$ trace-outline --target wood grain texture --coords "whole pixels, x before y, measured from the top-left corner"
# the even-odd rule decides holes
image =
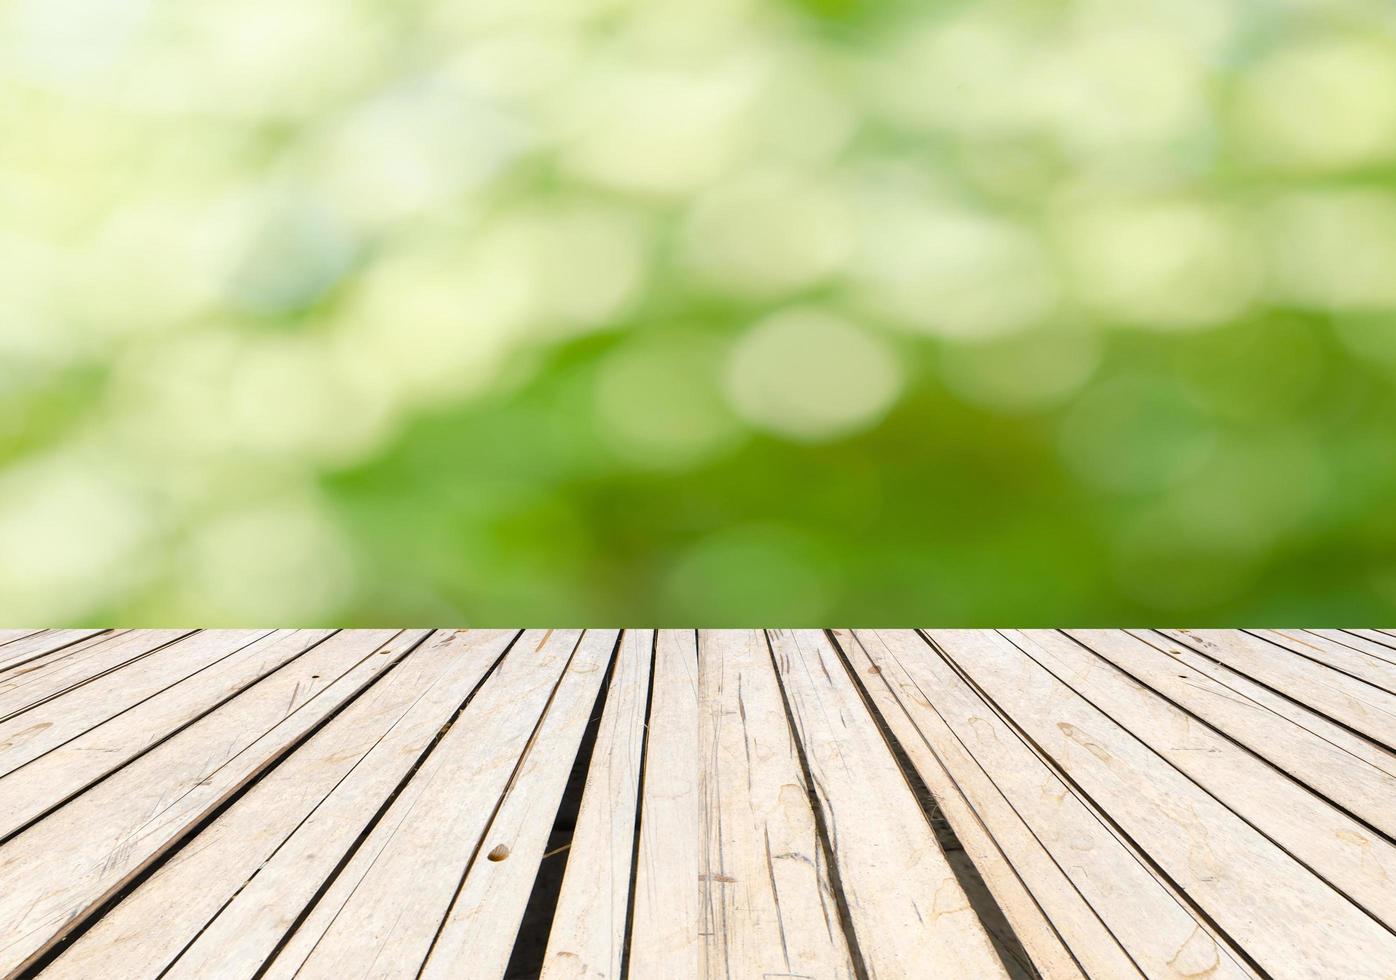
[[[936,630],[934,637],[961,670],[1020,723],[1023,729],[1081,789],[1108,811],[1115,822],[1224,932],[1251,953],[1263,969],[1275,975],[1291,969],[1311,976],[1385,977],[1396,960],[1396,936],[1218,801],[1001,636]],[[1253,888],[1257,876],[1271,884],[1264,905],[1256,905]]]
[[[1396,749],[1396,695],[1302,656],[1294,656],[1259,638],[1239,631],[1196,630],[1180,634],[1169,634],[1206,656],[1363,735],[1389,750]]]
[[[699,977],[702,957],[703,906],[701,899],[702,858],[699,843],[702,824],[702,792],[700,762],[699,666],[696,633],[690,630],[660,630],[656,642],[651,719],[642,802],[633,907],[630,970],[633,976]]]
[[[955,976],[1002,977],[1005,971],[909,787],[825,635],[819,630],[769,631],[773,655],[824,818],[854,933],[871,975],[906,976],[918,971]],[[875,814],[862,808],[868,799],[879,801]]]
[[[618,630],[588,630],[574,653],[515,774],[458,889],[419,975],[425,980],[449,980],[477,970],[487,976],[504,974],[569,776],[618,639]]]
[[[927,653],[919,637],[860,630],[834,632],[893,735],[897,738],[1000,906],[1038,974],[1045,978],[1097,976],[1142,977],[1141,973],[1022,819],[946,723],[933,702],[902,666],[897,651],[917,657]],[[901,646],[900,639],[910,640],[909,651]]]
[[[494,813],[583,635],[579,630],[527,631],[467,706],[435,750],[299,927],[265,974],[269,979],[290,976],[336,978],[415,975],[422,967]],[[413,895],[412,914],[408,915],[397,896]]]
[[[880,632],[887,643],[900,645],[900,664],[942,712],[946,722],[1074,886],[1145,976],[1180,977],[1190,976],[1241,977],[1249,974],[1243,959],[1218,938],[1167,885],[1152,874],[1146,862],[1119,836],[1092,802],[1078,794],[1071,784],[945,660],[913,634]],[[1079,914],[1074,920],[1054,918],[1065,935],[1089,935],[1090,921]]]
[[[1030,657],[1290,855],[1309,868],[1321,868],[1327,883],[1388,926],[1396,927],[1396,845],[1337,808],[1192,715],[1168,702],[1067,636],[1054,631],[1005,631],[1005,635]]]
[[[398,667],[336,717],[201,833],[199,847],[181,850],[56,960],[47,973],[57,977],[110,976],[252,977],[374,814],[372,803],[389,795],[439,729],[449,721],[513,635],[508,631],[501,636],[481,635],[468,642],[449,633],[415,648]]]
[[[626,630],[622,636],[605,709],[597,735],[543,963],[542,980],[600,980],[621,975],[629,905],[634,836],[637,830],[640,773],[644,750],[649,688],[655,638],[654,630]]]
[[[22,765],[0,778],[0,840],[10,835],[54,805],[92,785],[283,666],[332,634],[330,630],[309,630],[268,637],[171,686]],[[72,717],[45,714],[46,718],[21,727],[31,740],[42,738],[45,732],[71,725]]]
[[[0,880],[16,883],[0,891],[0,921],[8,924],[0,949],[0,970],[17,969],[58,941],[70,927],[152,862],[186,832],[393,663],[393,656],[380,653],[399,631],[345,632],[297,660],[36,824],[0,845]]]
[[[73,646],[87,640],[112,633],[108,630],[82,629],[60,629],[35,631],[17,630],[8,632],[18,634],[0,647],[0,681],[4,680],[20,668],[40,658],[55,659],[70,651]]]
[[[56,659],[31,662],[8,673],[0,682],[0,721],[9,720],[32,708],[137,660],[168,644],[190,635],[192,631],[175,630],[139,631],[96,636],[80,643]]]
[[[208,667],[264,639],[279,639],[293,632],[207,630],[185,637],[130,662],[126,669],[104,674],[54,697],[44,715],[52,721],[34,722],[31,709],[0,722],[0,776],[7,774],[56,747]]]
[[[1396,694],[1396,633],[1368,629],[1188,630],[13,630],[0,631],[0,977],[13,978],[473,978],[801,978],[915,980],[925,977],[1163,978],[1396,977],[1396,754],[1389,746]]]

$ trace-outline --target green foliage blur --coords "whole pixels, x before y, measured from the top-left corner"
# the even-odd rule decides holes
[[[0,0],[0,620],[8,624],[875,625],[1391,624],[1396,593],[1396,4],[1376,0]]]

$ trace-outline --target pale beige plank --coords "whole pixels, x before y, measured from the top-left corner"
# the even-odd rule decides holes
[[[859,949],[870,973],[882,976],[943,975],[1003,978],[1006,974],[986,934],[953,873],[911,789],[826,636],[818,630],[772,631],[768,634],[778,670],[824,817]],[[868,808],[868,800],[877,800],[876,810]]]
[[[892,734],[897,738],[993,896],[1039,975],[1048,980],[1069,980],[1087,976],[1142,977],[1120,945],[943,720],[932,702],[908,675],[882,637],[887,631],[835,630],[836,638]],[[924,655],[924,642],[911,631],[901,631],[916,653]]]
[[[1377,630],[1361,629],[1327,630],[1322,629],[1309,631],[1348,644],[1386,663],[1396,666],[1396,638]]]
[[[635,885],[630,963],[632,977],[699,977],[704,927],[699,885],[703,871],[700,844],[702,806],[698,680],[698,653],[695,633],[690,630],[660,630],[656,640],[652,702]]]
[[[1248,632],[1390,693],[1396,693],[1396,664],[1366,653],[1360,647],[1365,641],[1338,630],[1248,630]],[[1395,653],[1377,644],[1366,644],[1370,648]]]
[[[765,976],[853,977],[854,969],[799,760],[764,632],[755,630],[702,631],[699,636],[700,755],[703,808],[701,830],[705,977]]]
[[[463,882],[419,976],[425,980],[449,980],[467,975],[503,978],[569,777],[618,639],[617,630],[588,630],[572,659],[515,776],[487,830],[475,860],[469,865]]]
[[[1239,631],[1215,630],[1191,630],[1168,634],[1208,657],[1252,678],[1372,739],[1389,749],[1396,749],[1396,696]]]
[[[1390,803],[1396,796],[1396,756],[1338,727],[1326,719],[1205,658],[1188,647],[1159,634],[1095,630],[1067,631],[1131,676],[1175,702],[1388,836],[1396,836],[1396,811]]]
[[[542,980],[601,980],[621,976],[621,962],[629,906],[632,859],[654,637],[654,630],[626,630],[623,634],[580,805],[542,969]]]
[[[1269,973],[1389,979],[1389,963],[1396,963],[1396,937],[1109,719],[1002,637],[982,631],[936,631],[931,634],[948,656],[1032,738],[1210,917]],[[1256,880],[1267,882],[1263,895],[1255,891]]]
[[[167,688],[270,635],[272,631],[206,630],[189,636],[131,662],[122,669],[95,678],[44,703],[41,712],[27,711],[0,723],[0,776],[11,772],[56,747]]]
[[[1145,865],[1072,788],[953,670],[919,637],[903,631],[874,631],[887,656],[878,658],[879,665],[894,657],[898,668],[913,680],[918,692],[935,710],[1016,813],[1146,976],[1179,978],[1197,976],[1236,978],[1252,975]],[[1059,910],[1072,906],[1054,903],[1049,911],[1082,957],[1090,951],[1090,922],[1078,913],[1068,920]],[[1036,868],[1025,868],[1034,887],[1040,879]],[[979,812],[991,816],[995,810],[988,805]]]
[[[141,630],[106,636],[95,637],[53,662],[33,662],[0,678],[0,721],[8,720],[27,710],[120,668],[168,644],[192,634],[189,630]]]
[[[179,840],[183,832],[263,771],[281,753],[397,661],[403,650],[391,644],[398,631],[346,631],[307,653],[0,846],[0,879],[14,884],[0,892],[0,921],[9,925],[0,942],[0,973],[18,968],[47,949],[96,906]]]
[[[1339,723],[1327,715],[1280,693],[1183,642],[1188,630],[1124,630],[1129,634],[1165,652],[1169,657],[1221,683],[1225,688],[1287,719],[1304,730],[1383,771],[1396,778],[1396,751],[1391,750]]]
[[[1293,856],[1387,925],[1396,927],[1396,846],[1193,716],[1176,707],[1067,636],[1055,631],[1005,631],[1005,635],[1037,662]]]
[[[301,746],[60,955],[42,975],[48,980],[64,977],[252,977],[380,807],[456,713],[514,635],[513,631],[482,631],[465,634],[441,633],[412,651],[402,663]]]
[[[432,754],[270,966],[268,979],[290,976],[335,978],[416,976],[493,813],[580,640],[581,632],[573,629],[525,632],[485,683]]]
[[[0,646],[3,646],[15,640],[40,633],[43,630],[31,629],[0,629]]]
[[[124,631],[89,629],[61,629],[37,631],[18,639],[13,639],[0,648],[0,681],[7,678],[18,669],[41,658],[54,659],[70,651],[75,645],[91,639]]]
[[[6,838],[56,804],[120,768],[159,741],[277,669],[332,634],[333,630],[304,630],[269,636],[75,737],[0,778],[0,839]],[[35,723],[62,727],[63,718]]]

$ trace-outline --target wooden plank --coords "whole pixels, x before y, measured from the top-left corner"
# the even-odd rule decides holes
[[[467,868],[456,897],[418,976],[426,980],[445,980],[470,975],[503,978],[573,765],[618,639],[617,630],[588,630],[570,663],[471,864]]]
[[[0,943],[0,974],[23,967],[54,944],[104,900],[183,838],[186,831],[262,772],[278,756],[395,663],[407,648],[391,643],[397,631],[389,631],[345,631],[296,660],[0,846],[0,879],[14,884],[0,892],[0,920],[9,926]]]
[[[1040,746],[1210,917],[1269,973],[1389,979],[1389,970],[1380,964],[1396,963],[1396,937],[1159,757],[1005,639],[979,631],[935,631],[931,634],[942,650]],[[1263,895],[1256,892],[1255,881],[1267,882]]]
[[[1157,630],[1128,630],[1124,631],[1165,652],[1174,659],[1221,682],[1227,688],[1289,720],[1306,731],[1365,761],[1384,772],[1396,776],[1396,752],[1334,720],[1327,715],[1303,704],[1198,650],[1182,641],[1190,631],[1161,629]]]
[[[638,795],[655,637],[653,630],[628,630],[623,633],[602,720],[599,725],[542,968],[542,980],[577,980],[622,977],[621,961],[629,908],[633,845],[637,828]]]
[[[1229,947],[1213,936],[1176,894],[1151,873],[1145,863],[1073,789],[970,686],[919,637],[903,631],[858,631],[865,642],[883,672],[893,664],[911,679],[919,696],[938,713],[975,765],[957,766],[953,771],[973,787],[975,768],[985,772],[1010,808],[1145,976],[1189,975],[1234,978],[1251,975]],[[1051,881],[1039,864],[1024,867],[1028,881],[1078,958],[1109,951],[1091,920],[1063,890],[1036,888]],[[995,807],[992,794],[986,794],[980,813],[997,828],[1012,828]],[[1014,855],[1033,855],[1029,848],[1015,846]],[[1091,975],[1116,976],[1111,972],[1090,968]]]
[[[1070,638],[1056,631],[1003,631],[1022,650],[1110,718],[1369,913],[1390,926],[1396,926],[1396,846],[1189,713],[1183,711]]]
[[[57,660],[31,663],[8,674],[0,683],[0,722],[8,720],[23,712],[116,670],[194,632],[187,630],[138,630],[116,635],[93,638]]]
[[[59,655],[76,644],[119,631],[89,629],[40,630],[22,638],[12,640],[0,648],[0,680],[4,680],[17,669],[37,659]]]
[[[269,636],[173,686],[0,777],[0,840],[6,839],[48,809],[112,773],[181,727],[193,722],[334,633],[330,630],[307,630]],[[37,722],[59,727],[64,719],[56,718],[51,722]]]
[[[943,975],[1006,978],[1006,972],[951,869],[911,789],[826,636],[818,630],[768,631],[772,652],[828,832],[856,942],[871,976]],[[878,800],[877,810],[870,812],[867,800]]]
[[[0,723],[0,777],[148,698],[269,635],[273,631],[207,630],[188,636],[132,662],[123,669],[103,675],[45,702],[41,719],[36,719],[33,712],[24,712]]]
[[[1396,662],[1387,657],[1396,657],[1396,651],[1341,630],[1247,630],[1249,632],[1388,692],[1396,694]]]
[[[631,976],[851,976],[853,970],[816,825],[764,636],[759,631],[703,632],[701,656],[692,631],[665,630],[658,637],[630,951]]]
[[[1396,665],[1396,638],[1377,630],[1360,629],[1326,630],[1321,629],[1308,631],[1323,636],[1337,639],[1389,664]]]
[[[841,978],[855,974],[800,763],[765,636],[761,631],[702,631],[699,636],[701,785],[703,804],[702,841],[702,904],[705,922],[704,968],[709,977],[802,975]]]
[[[31,629],[0,629],[0,646],[3,646],[15,640],[40,633],[43,630]]]
[[[1117,631],[1069,630],[1107,659],[1216,727],[1366,822],[1391,836],[1396,835],[1396,818],[1389,803],[1396,791],[1396,755],[1296,702],[1207,657],[1169,635],[1171,631],[1126,631],[1132,639],[1126,639]]]
[[[514,637],[515,631],[481,631],[463,634],[439,633],[410,653],[400,665],[289,756],[58,957],[42,974],[48,980],[102,976],[145,977],[253,977],[382,805],[398,787]]]
[[[856,975],[824,853],[766,638],[761,631],[702,631],[699,636],[700,711],[702,902],[704,917],[704,975],[711,977],[800,975],[844,978]]]
[[[431,755],[268,968],[265,977],[314,977],[414,976],[425,961],[438,930],[494,812],[582,637],[579,630],[526,631],[486,682]],[[407,914],[400,896],[412,895],[411,914]]]
[[[1213,630],[1168,631],[1167,635],[1201,653],[1370,738],[1388,749],[1396,749],[1396,696],[1239,631]]]
[[[657,635],[644,790],[642,797],[630,953],[630,975],[636,977],[700,977],[703,920],[700,885],[703,871],[700,847],[702,800],[700,748],[698,657],[696,634],[690,630],[660,630]]]
[[[1044,980],[1066,980],[1088,976],[1143,977],[1127,954],[948,726],[926,694],[917,687],[883,637],[887,634],[910,643],[913,655],[925,656],[924,642],[911,631],[863,631],[834,630],[835,636],[877,709],[921,777],[1031,960],[1032,966]]]

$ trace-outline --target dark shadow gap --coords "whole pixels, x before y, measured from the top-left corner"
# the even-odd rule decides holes
[[[622,943],[620,978],[624,980],[629,977],[629,973],[634,921],[634,900],[638,878],[639,858],[645,795],[649,737],[652,712],[659,632],[656,628],[651,635],[650,667],[647,687],[634,819],[626,917]]]
[[[967,673],[945,649],[924,631],[917,631],[928,648],[946,664],[1005,725],[1008,729],[1042,761],[1044,766],[1081,801],[1098,822],[1108,830],[1137,862],[1148,870],[1212,936],[1218,949],[1231,955],[1236,963],[1242,964],[1263,980],[1270,980],[1271,976],[1217,921],[1189,896],[1183,888],[1068,772],[994,699]]]
[[[762,635],[767,647],[773,673],[776,680],[791,741],[794,746],[813,818],[817,837],[829,878],[829,882],[855,977],[859,980],[872,980],[858,941],[835,853],[822,802],[819,797],[804,745],[790,705],[784,682],[768,632],[763,630]]]
[[[541,972],[556,910],[589,769],[617,663],[622,634],[618,634],[617,643],[580,743],[554,823],[523,916],[513,949],[505,971],[505,980],[527,980],[538,977]]]
[[[988,935],[1009,976],[1017,980],[1040,980],[1040,974],[1010,923],[927,786],[900,742],[887,725],[833,632],[826,629],[827,636],[917,800],[955,877]]]
[[[393,805],[469,705],[481,688],[494,674],[523,634],[520,630],[474,685],[451,716],[420,753],[389,795],[378,807],[347,850],[333,868],[266,958],[254,976],[256,980],[265,974],[389,811]],[[424,642],[435,634],[429,633]]]

